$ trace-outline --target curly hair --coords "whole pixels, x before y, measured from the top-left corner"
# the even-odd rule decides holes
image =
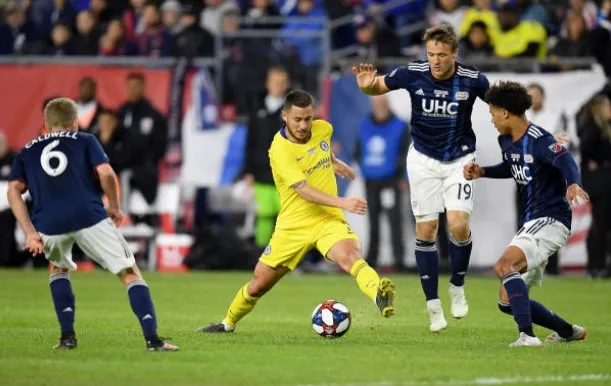
[[[490,105],[502,108],[515,115],[523,115],[531,107],[532,99],[528,93],[526,87],[520,83],[513,81],[500,81],[489,88],[485,96],[486,102]]]

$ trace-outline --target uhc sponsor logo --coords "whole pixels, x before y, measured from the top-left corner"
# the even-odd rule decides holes
[[[531,176],[529,167],[528,166],[516,165],[511,165],[511,172],[513,177],[517,184],[526,185],[532,180],[532,176]]]
[[[459,104],[456,102],[450,102],[446,100],[430,99],[422,98],[422,105],[423,115],[429,117],[446,117],[455,118],[458,112],[458,108]]]

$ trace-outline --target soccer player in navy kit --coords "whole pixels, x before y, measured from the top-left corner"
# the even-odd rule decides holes
[[[451,260],[452,274],[450,282],[451,313],[454,318],[464,318],[469,311],[464,291],[464,281],[469,262],[472,247],[469,221],[473,206],[473,184],[463,177],[463,166],[475,160],[475,136],[471,124],[471,115],[476,98],[482,99],[489,86],[487,78],[476,69],[456,62],[458,51],[457,37],[452,27],[447,24],[427,29],[424,35],[428,61],[417,61],[396,69],[386,76],[377,76],[373,66],[364,64],[352,69],[360,89],[368,95],[380,95],[398,89],[405,89],[410,93],[412,110],[411,120],[413,143],[407,156],[407,170],[410,180],[411,204],[416,220],[416,259],[430,319],[430,331],[437,332],[444,329],[447,325],[438,295],[438,255],[435,241],[438,227],[438,215],[447,209],[447,219],[451,235]]]
[[[77,269],[70,253],[75,241],[83,251],[103,267],[118,276],[127,289],[132,309],[140,322],[148,351],[179,351],[178,347],[165,342],[157,335],[156,316],[149,290],[138,269],[133,255],[127,243],[117,228],[124,216],[119,206],[117,178],[99,142],[93,135],[78,132],[76,103],[66,97],[49,101],[44,110],[45,127],[49,132],[32,140],[16,156],[9,179],[8,198],[12,211],[26,234],[26,250],[34,254],[44,253],[52,265],[50,277],[50,288],[61,331],[60,341],[54,349],[74,349],[77,345],[74,327],[75,311],[75,300],[68,271]],[[32,198],[33,206],[31,217],[21,195],[28,190]],[[101,197],[103,191],[109,199],[109,207],[105,210]]]
[[[549,132],[529,122],[525,115],[531,104],[531,98],[524,86],[516,82],[499,82],[491,87],[486,95],[494,125],[501,134],[498,139],[502,152],[502,162],[496,166],[482,167],[474,163],[464,166],[464,177],[470,180],[482,177],[493,178],[513,178],[517,184],[522,208],[519,230],[493,269],[502,282],[500,292],[499,307],[501,311],[514,317],[519,329],[519,338],[510,347],[542,346],[542,342],[533,334],[533,323],[555,331],[545,341],[549,343],[565,342],[585,339],[587,331],[583,327],[570,324],[541,304],[529,298],[529,288],[533,285],[541,285],[543,274],[548,257],[563,247],[569,237],[572,217],[571,204],[589,200],[587,193],[581,188],[579,170],[572,156]]]

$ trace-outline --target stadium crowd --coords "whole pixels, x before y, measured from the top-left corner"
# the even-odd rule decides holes
[[[300,87],[316,93],[322,58],[325,18],[336,23],[330,38],[331,48],[340,57],[373,61],[387,57],[410,59],[423,58],[422,31],[429,26],[451,24],[460,36],[460,56],[465,59],[529,57],[541,59],[594,57],[611,77],[611,0],[475,0],[399,1],[393,0],[168,0],[162,1],[140,0],[0,0],[0,55],[189,57],[211,57],[221,55],[224,63],[222,105],[234,105],[247,122],[249,132],[246,157],[248,166],[239,177],[258,191],[255,198],[264,211],[260,211],[255,236],[256,246],[265,246],[273,228],[273,220],[279,211],[268,163],[257,153],[268,148],[274,131],[281,122],[280,111],[282,98],[290,88]],[[143,96],[144,79],[135,73],[127,80],[128,100],[118,111],[107,110],[96,100],[94,78],[83,78],[75,99],[79,106],[80,127],[98,135],[116,171],[135,170],[132,186],[150,203],[156,201],[158,166],[166,150],[167,120]],[[611,275],[605,263],[611,226],[611,187],[600,183],[611,180],[611,109],[609,105],[610,89],[599,98],[594,98],[577,118],[584,183],[589,184],[596,216],[588,243],[592,276]],[[4,231],[15,225],[12,216],[6,211],[0,213],[0,255],[8,258],[0,264],[13,264],[8,251],[15,248],[12,232]],[[0,180],[6,180],[13,155],[0,132]],[[258,32],[272,30],[268,37],[252,39],[230,34],[237,31],[246,34],[254,29]],[[390,168],[388,178],[401,185],[392,185],[397,190],[405,191],[396,168]],[[262,19],[268,16],[305,16],[304,23],[292,19]],[[546,65],[544,71],[573,70],[574,66]],[[394,243],[397,256],[403,253],[398,234]],[[302,36],[298,31],[320,32],[320,36]],[[379,195],[382,188],[372,181],[369,187]],[[368,253],[374,263],[378,252],[376,246]],[[398,165],[402,164],[404,149],[398,149]],[[262,136],[251,135],[270,128],[274,130]],[[379,211],[373,211],[371,220],[376,221]],[[154,225],[155,220],[141,219]],[[397,269],[403,269],[397,258]]]

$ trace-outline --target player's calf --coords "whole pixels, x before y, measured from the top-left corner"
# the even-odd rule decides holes
[[[61,334],[60,343],[53,348],[76,348],[76,343],[74,327],[75,311],[75,297],[72,290],[70,277],[68,269],[59,268],[52,266],[49,281],[50,289],[57,317],[61,330]]]
[[[153,304],[148,286],[142,277],[136,265],[135,265],[124,270],[119,273],[119,278],[126,286],[130,303],[132,310],[137,317],[142,329],[148,351],[179,351],[178,347],[166,343],[157,335],[157,321],[155,309]]]

